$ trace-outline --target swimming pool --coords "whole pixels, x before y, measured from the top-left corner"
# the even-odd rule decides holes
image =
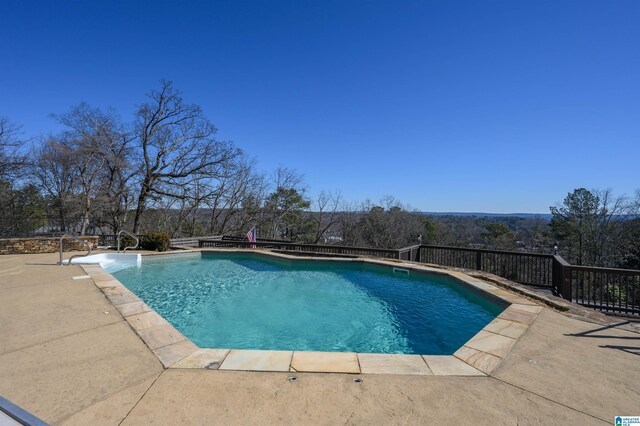
[[[450,355],[496,317],[506,307],[485,297],[450,277],[352,261],[286,260],[254,253],[204,253],[180,258],[144,258],[141,267],[132,266],[111,271],[115,277],[199,347],[209,348],[260,349],[279,350]]]

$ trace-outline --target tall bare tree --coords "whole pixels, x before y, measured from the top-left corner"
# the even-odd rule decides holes
[[[53,163],[57,162],[57,173],[62,173],[67,166],[72,168],[70,175],[74,184],[72,186],[77,203],[78,213],[81,215],[79,233],[84,234],[91,219],[97,227],[107,226],[114,235],[123,227],[131,204],[131,183],[136,173],[132,160],[134,151],[130,134],[116,112],[110,109],[105,111],[82,103],[73,107],[66,113],[52,116],[65,127],[63,131],[46,143],[46,149],[40,151],[40,166],[39,176],[51,181]]]
[[[73,151],[65,141],[49,137],[35,153],[35,161],[32,168],[34,177],[50,202],[50,206],[59,222],[60,231],[67,231],[70,217],[76,208],[76,202],[75,197],[78,181],[75,167],[72,159]]]
[[[340,222],[341,216],[338,211],[342,203],[342,199],[340,193],[336,192],[334,193],[322,191],[316,198],[312,207],[314,211],[311,213],[315,231],[313,235],[312,242],[316,244],[326,237],[325,235],[329,229],[333,227]]]
[[[210,215],[208,229],[211,234],[238,233],[250,227],[248,223],[256,221],[260,206],[264,197],[265,189],[265,178],[263,174],[256,172],[256,162],[241,155],[238,160],[230,164],[231,168],[226,176],[216,181],[205,202],[210,211]]]
[[[341,221],[342,236],[345,243],[380,248],[398,248],[416,244],[420,235],[425,236],[429,230],[427,227],[428,223],[422,214],[402,204],[392,196],[387,196],[382,198],[377,205],[368,200],[361,204],[355,213],[350,213],[347,218]]]
[[[135,143],[140,156],[139,163],[141,176],[139,186],[133,229],[134,233],[140,232],[141,218],[146,208],[149,197],[154,195],[175,198],[184,197],[181,187],[188,185],[205,176],[214,176],[222,171],[226,163],[234,159],[240,152],[231,143],[214,140],[216,129],[204,115],[199,106],[185,103],[181,95],[169,81],[162,81],[160,89],[149,94],[148,101],[138,108],[135,126]]]
[[[0,181],[8,182],[19,173],[19,172],[27,163],[27,157],[23,151],[23,145],[27,142],[21,139],[21,126],[11,122],[7,117],[0,117]]]
[[[302,219],[303,219],[302,212],[308,209],[311,203],[305,196],[305,189],[303,185],[303,177],[296,170],[280,167],[274,173],[272,179],[273,179],[274,189],[267,197],[264,204],[264,211],[267,217],[267,222],[268,226],[263,226],[262,230],[267,232],[269,237],[276,238],[296,238],[304,233]]]
[[[114,140],[106,147],[104,171],[100,184],[100,198],[102,209],[113,234],[117,234],[125,225],[133,199],[132,183],[137,172],[133,164],[133,150],[129,133],[122,129],[114,135]]]

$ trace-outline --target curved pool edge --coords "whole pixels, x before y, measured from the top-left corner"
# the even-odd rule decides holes
[[[80,265],[128,323],[156,356],[165,368],[279,372],[306,372],[329,373],[469,376],[484,376],[490,374],[500,363],[539,315],[543,308],[534,302],[501,289],[494,285],[457,271],[435,268],[410,262],[387,259],[360,258],[300,257],[264,250],[242,249],[194,249],[176,253],[149,253],[142,256],[162,256],[179,257],[205,252],[226,252],[253,253],[295,261],[306,260],[352,262],[361,262],[395,267],[447,276],[475,292],[505,306],[505,310],[451,355],[372,354],[368,353],[222,349],[199,348],[98,264]]]

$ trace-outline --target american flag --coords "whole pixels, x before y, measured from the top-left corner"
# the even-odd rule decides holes
[[[247,236],[247,238],[248,242],[253,243],[255,243],[257,240],[257,235],[255,226],[254,226],[248,231]],[[256,248],[256,246],[255,245],[251,245],[251,248]]]

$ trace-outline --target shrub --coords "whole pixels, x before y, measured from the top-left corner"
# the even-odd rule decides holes
[[[169,249],[171,244],[171,239],[169,235],[165,232],[152,232],[147,234],[142,238],[141,242],[141,246],[143,249],[157,251],[165,251]]]

